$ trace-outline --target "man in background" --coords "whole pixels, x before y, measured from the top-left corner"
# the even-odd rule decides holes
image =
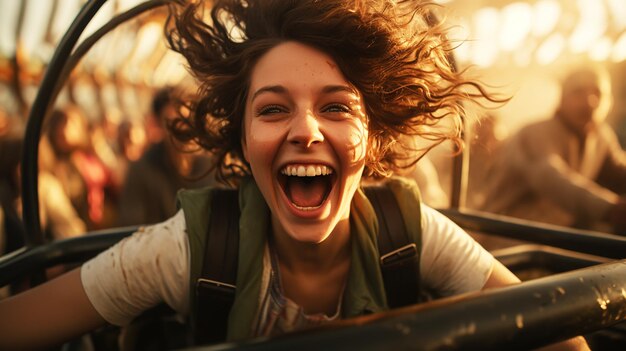
[[[152,143],[139,160],[130,164],[123,188],[120,200],[119,225],[151,224],[161,222],[172,216],[176,213],[175,201],[178,190],[185,188],[192,188],[210,184],[211,180],[206,176],[201,180],[194,180],[201,171],[197,169],[202,163],[202,156],[188,153],[182,153],[173,143],[167,132],[167,124],[177,117],[176,91],[169,87],[160,90],[155,94],[152,103],[152,113],[148,121],[148,135]]]
[[[622,194],[626,193],[626,155],[620,146],[613,130],[604,122],[611,103],[611,91],[608,73],[598,68],[584,67],[570,72],[562,82],[562,94],[559,105],[552,118],[526,126],[506,142],[497,159],[493,169],[485,183],[490,185],[481,209],[489,212],[565,226],[592,229],[607,229],[623,233],[626,226],[626,202]]]

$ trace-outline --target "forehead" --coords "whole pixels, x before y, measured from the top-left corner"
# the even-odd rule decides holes
[[[310,46],[296,42],[286,42],[278,45],[271,49],[260,58],[252,71],[250,84],[252,91],[266,85],[277,85],[294,86],[296,82],[298,87],[314,86],[320,84],[326,85],[339,84],[350,85],[342,74],[333,58],[321,51]]]
[[[563,93],[566,94],[577,91],[584,90],[600,90],[601,86],[600,77],[595,72],[591,71],[584,70],[582,71],[574,72],[565,79],[563,83]]]

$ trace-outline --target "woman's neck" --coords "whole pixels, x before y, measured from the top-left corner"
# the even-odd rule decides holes
[[[340,221],[329,236],[323,241],[319,243],[312,243],[295,240],[284,231],[277,219],[272,218],[272,232],[275,248],[281,267],[294,273],[296,272],[308,274],[312,274],[328,272],[344,263],[348,261],[350,256],[350,227],[348,219]]]
[[[308,243],[295,240],[284,231],[276,220],[272,218],[273,234],[273,243],[278,260],[283,292],[285,296],[303,308],[304,312],[310,314],[323,313],[330,317],[336,312],[348,275],[350,264],[350,231],[348,219],[341,221],[327,238],[320,243]]]

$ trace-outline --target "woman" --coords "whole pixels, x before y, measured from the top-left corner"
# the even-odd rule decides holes
[[[362,175],[388,176],[397,168],[409,165],[418,157],[403,150],[402,139],[409,135],[458,139],[454,126],[459,123],[460,101],[468,97],[488,97],[479,86],[452,73],[446,59],[441,28],[422,30],[411,19],[426,9],[416,2],[319,0],[303,1],[251,1],[231,0],[215,2],[209,19],[202,19],[202,3],[176,9],[169,37],[172,47],[186,56],[191,71],[200,82],[199,99],[190,106],[191,114],[173,125],[174,134],[182,141],[192,140],[214,154],[220,179],[240,183],[241,232],[237,292],[228,327],[229,339],[276,334],[357,314],[386,309],[375,241],[376,232],[371,205],[359,189]],[[196,223],[211,210],[187,192],[180,196],[182,208],[172,219],[136,234],[69,274],[0,306],[0,316],[19,316],[20,321],[0,322],[0,340],[27,338],[19,324],[54,317],[56,322],[38,330],[37,341],[43,346],[75,336],[109,322],[123,326],[148,307],[164,301],[181,313],[190,314],[190,296],[197,268],[199,238],[204,234]],[[422,225],[420,271],[423,283],[445,295],[515,283],[519,280],[449,220],[420,203],[414,183],[390,179],[389,186],[400,203],[409,232]],[[450,135],[429,128],[442,118],[453,123]],[[584,342],[574,340],[559,347],[585,350]],[[41,305],[41,296],[46,296],[45,309],[24,313],[33,304]],[[475,96],[462,90],[463,86],[477,87]]]

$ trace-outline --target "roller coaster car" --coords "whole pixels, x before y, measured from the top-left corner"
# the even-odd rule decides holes
[[[441,211],[468,231],[507,237],[535,243],[494,251],[496,257],[525,281],[519,285],[437,300],[387,312],[342,321],[317,329],[294,333],[271,339],[255,339],[234,343],[194,348],[198,350],[259,349],[286,350],[350,349],[476,350],[524,350],[541,346],[578,335],[586,335],[593,350],[626,350],[626,266],[626,239],[606,234],[545,226],[519,220],[481,213],[470,213],[449,209]],[[38,141],[44,116],[72,68],[98,39],[122,22],[168,2],[164,0],[147,1],[117,16],[73,50],[82,31],[105,1],[91,0],[84,6],[61,41],[49,65],[30,113],[26,132],[22,172],[24,215],[27,247],[0,258],[0,287],[29,278],[34,283],[41,282],[45,268],[61,264],[76,265],[94,256],[135,231],[136,226],[90,233],[81,237],[43,244],[39,223],[37,188]],[[142,315],[129,328],[104,327],[85,338],[63,345],[65,350],[79,349],[86,338],[95,350],[133,349],[138,350],[189,348],[188,328],[176,319],[171,310],[161,306]]]

